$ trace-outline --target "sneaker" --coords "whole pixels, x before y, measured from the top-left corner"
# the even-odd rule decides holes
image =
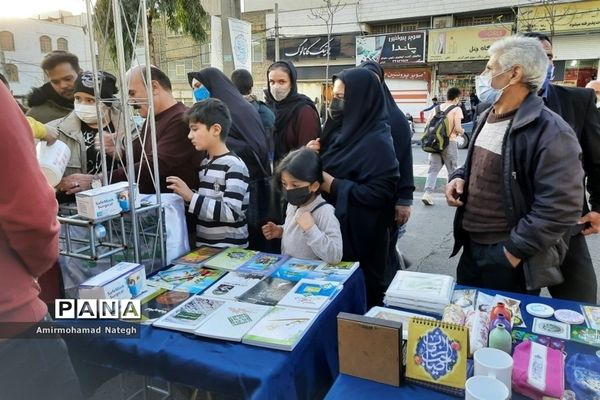
[[[434,204],[433,199],[431,193],[426,193],[428,192],[424,193],[422,198],[422,202],[426,205],[432,206]]]

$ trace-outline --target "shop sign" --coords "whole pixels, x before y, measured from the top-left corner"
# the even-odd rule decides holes
[[[591,30],[596,30],[600,28],[600,0],[572,2],[567,3],[547,2],[543,5],[527,7],[519,7],[518,14],[518,28],[519,32],[531,31],[536,32],[558,33],[563,32],[573,32]]]
[[[384,35],[368,36],[356,36],[356,66],[365,61],[374,61],[383,66],[396,65],[412,63],[425,63],[425,51],[426,31],[414,31],[412,32],[404,32]]]
[[[355,53],[354,44],[354,35],[333,35],[328,40],[327,36],[316,36],[280,39],[280,58],[296,61],[325,59],[329,55],[330,59],[347,58],[353,58]],[[267,41],[267,57],[274,60],[274,40]]]
[[[429,82],[431,78],[431,73],[429,69],[390,69],[384,71],[384,75],[386,79],[405,80],[420,80]]]
[[[489,59],[489,55],[487,51],[493,42],[511,35],[512,27],[510,24],[504,25],[486,25],[458,28],[438,29],[429,31],[428,49],[427,62],[479,60]]]

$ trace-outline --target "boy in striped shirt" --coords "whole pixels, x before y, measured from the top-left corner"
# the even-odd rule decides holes
[[[207,245],[219,247],[228,247],[233,246],[248,247],[248,229],[245,215],[249,200],[248,184],[249,174],[246,166],[242,160],[227,148],[225,143],[232,123],[230,113],[226,105],[221,100],[209,98],[209,99],[196,103],[183,115],[191,130],[188,137],[198,151],[206,151],[209,155],[201,163],[199,174],[200,182],[198,191],[192,191],[180,178],[172,176],[165,178],[168,184],[167,188],[178,194],[189,204],[188,211],[196,216],[196,246]]]

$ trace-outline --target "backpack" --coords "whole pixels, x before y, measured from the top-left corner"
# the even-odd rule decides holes
[[[447,116],[450,111],[457,107],[457,105],[452,105],[442,112],[439,105],[435,107],[435,114],[427,124],[425,128],[424,133],[421,139],[421,146],[424,151],[430,153],[441,153],[447,146],[449,142],[450,133],[450,122]]]

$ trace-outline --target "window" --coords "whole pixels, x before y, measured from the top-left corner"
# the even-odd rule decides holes
[[[57,49],[59,50],[68,51],[68,43],[67,39],[63,38],[59,38],[57,41]]]
[[[401,32],[408,32],[417,30],[418,24],[416,23],[412,23],[410,24],[402,24]]]
[[[252,62],[254,62],[258,63],[263,62],[263,50],[264,52],[263,45],[263,41],[261,35],[262,34],[252,34],[252,52],[251,56],[252,58]]]
[[[42,53],[48,53],[52,51],[52,45],[50,37],[44,35],[40,37],[40,49]]]
[[[6,79],[10,82],[17,82],[19,81],[18,70],[17,66],[13,64],[5,64],[4,69],[5,67]]]
[[[168,76],[173,79],[180,80],[187,79],[187,73],[193,71],[193,59],[190,58],[182,60],[172,61],[168,63]]]
[[[8,31],[4,31],[0,32],[0,49],[4,51],[13,51],[15,50],[14,41],[14,37],[12,33]]]
[[[211,56],[211,47],[210,43],[206,43],[201,46],[201,63],[204,64],[210,64]]]

